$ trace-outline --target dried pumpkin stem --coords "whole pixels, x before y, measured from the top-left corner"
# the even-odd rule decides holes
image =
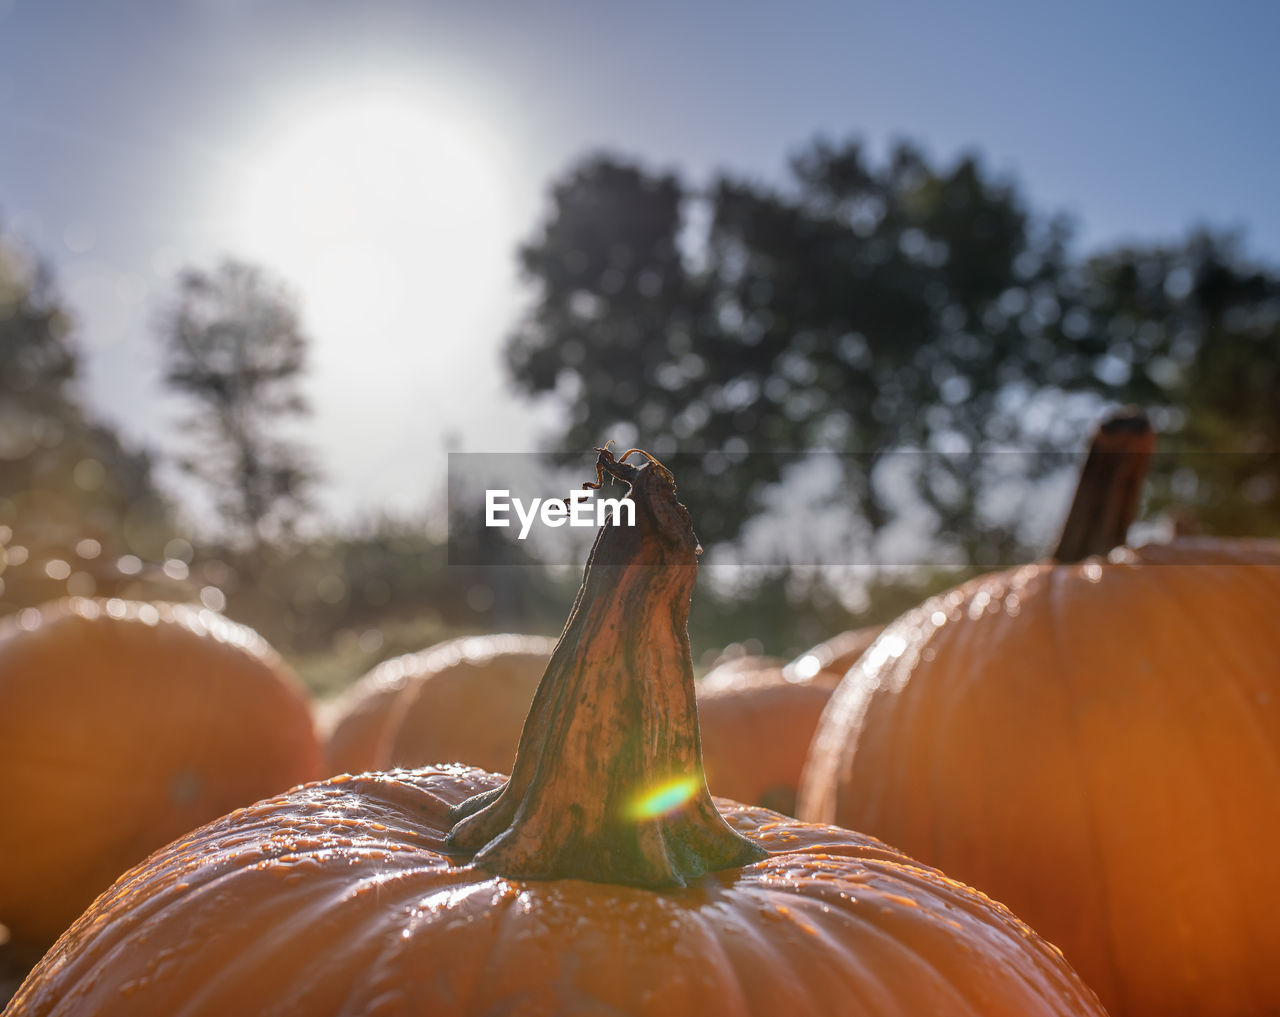
[[[1155,443],[1155,434],[1146,416],[1140,409],[1128,408],[1112,415],[1099,426],[1088,453],[1073,502],[1052,559],[1065,564],[1080,561],[1092,555],[1104,555],[1123,543],[1140,506],[1142,489]]]
[[[455,809],[450,847],[488,870],[516,878],[568,878],[651,887],[678,886],[717,870],[741,866],[765,856],[765,851],[733,831],[715,809],[704,779],[686,620],[700,552],[687,510],[676,500],[671,473],[650,463],[638,468],[620,461],[607,447],[598,451],[597,470],[627,484],[635,509],[635,525],[608,524],[597,534],[574,607],[537,691],[525,723],[511,778],[500,790],[469,799]]]

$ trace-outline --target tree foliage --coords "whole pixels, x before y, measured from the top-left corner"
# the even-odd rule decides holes
[[[292,296],[260,268],[228,259],[211,271],[191,269],[180,274],[174,306],[162,323],[166,384],[187,397],[192,409],[185,423],[192,441],[180,467],[206,485],[229,538],[255,550],[290,534],[305,508],[315,474],[302,447],[282,434],[281,427],[309,410],[299,387],[306,360],[307,345]]]
[[[1099,255],[1086,265],[1083,282],[1089,314],[1079,322],[1100,352],[1102,369],[1120,380],[1132,398],[1164,409],[1169,431],[1156,480],[1157,504],[1171,509],[1181,527],[1222,534],[1280,536],[1280,273],[1245,254],[1239,237],[1197,231],[1180,244],[1127,246]]]
[[[72,332],[72,318],[59,297],[50,272],[13,238],[0,235],[0,434],[0,613],[65,594],[118,594],[131,582],[114,567],[122,554],[158,559],[173,532],[169,508],[153,484],[150,455],[123,442],[113,428],[84,411],[75,386],[80,357]]]
[[[939,545],[957,562],[996,562],[1040,550],[1026,545],[1011,492],[1065,464],[1101,404],[1128,401],[1181,409],[1163,418],[1181,429],[1175,448],[1217,429],[1246,434],[1238,409],[1255,422],[1274,418],[1276,401],[1274,306],[1265,329],[1256,319],[1275,278],[1225,260],[1209,241],[1192,241],[1184,249],[1127,251],[1085,262],[1072,255],[1067,222],[1033,214],[1013,184],[993,176],[971,155],[941,166],[904,143],[877,162],[859,145],[817,142],[792,161],[789,179],[778,187],[721,173],[703,190],[620,158],[598,155],[581,162],[553,187],[550,220],[519,254],[536,297],[507,346],[508,369],[520,392],[562,404],[567,424],[551,440],[560,451],[577,452],[611,438],[678,459],[682,493],[711,540],[733,539],[804,452],[830,449],[849,509],[872,535],[890,524],[904,502],[927,507]],[[1232,377],[1248,373],[1249,407],[1230,408]],[[1266,370],[1251,374],[1256,358],[1270,356]],[[986,454],[1015,448],[1022,456]]]

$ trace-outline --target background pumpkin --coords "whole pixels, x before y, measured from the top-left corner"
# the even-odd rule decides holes
[[[255,633],[208,611],[180,606],[71,599],[20,612],[0,625],[0,918],[16,940],[47,945],[120,873],[175,837],[227,811],[315,777],[320,767],[319,752],[304,691],[275,653]]]
[[[874,639],[879,626],[841,633],[787,663],[772,657],[745,657],[726,660],[709,671],[696,685],[703,760],[709,788],[718,795],[792,815],[796,812],[797,791],[808,750],[822,713],[836,685],[849,666]]]
[[[510,772],[529,705],[556,643],[552,638],[522,635],[497,635],[456,641],[405,662],[412,674],[391,712],[386,763],[393,766],[418,766],[433,763],[460,762],[497,772]]]
[[[545,637],[503,634],[447,640],[422,651],[383,661],[360,679],[336,701],[322,709],[327,773],[358,773],[394,765],[416,765],[429,762],[459,761],[503,772],[509,771],[525,713],[555,641]]]
[[[1198,539],[1116,551],[1073,564],[1039,563],[975,579],[926,602],[889,626],[836,691],[821,721],[802,784],[800,814],[807,819],[855,824],[1007,903],[1055,943],[1096,990],[1114,1017],[1280,1013],[1280,924],[1274,919],[1280,879],[1273,852],[1280,832],[1280,544],[1263,541]],[[1069,549],[1113,544],[1128,528],[1152,440],[1145,422],[1123,417],[1099,434],[1057,557],[1075,558]]]
[[[181,1012],[187,1016],[270,1011],[297,1015],[618,1012],[640,1015],[799,1014],[1101,1016],[1096,1000],[1052,949],[1002,907],[876,842],[845,831],[796,823],[768,812],[711,801],[699,771],[692,671],[685,628],[698,547],[666,471],[628,468],[604,451],[600,466],[633,486],[638,526],[603,528],[592,552],[581,592],[534,700],[510,780],[460,766],[336,778],[236,812],[154,855],[98,900],[38,965],[11,1004],[23,1016]]]
[[[317,727],[321,734],[325,773],[331,775],[346,773],[355,774],[377,769],[386,762],[389,719],[396,700],[404,688],[408,677],[407,668],[392,665],[399,657],[373,667],[336,698],[318,704],[316,709]]]
[[[845,631],[821,643],[800,655],[786,665],[783,672],[791,681],[798,682],[834,679],[834,683],[838,683],[853,665],[870,646],[883,629],[884,625],[873,625]]]

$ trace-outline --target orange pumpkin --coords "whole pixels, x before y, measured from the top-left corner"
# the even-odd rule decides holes
[[[333,775],[344,773],[354,774],[377,769],[386,763],[389,721],[395,705],[408,680],[407,668],[387,667],[394,661],[388,661],[373,668],[335,698],[319,704],[317,708],[317,726],[321,734],[326,774]]]
[[[701,731],[703,762],[709,787],[714,793],[747,804],[759,805],[790,816],[795,813],[797,788],[811,738],[836,682],[818,676],[806,681],[789,681],[781,664],[758,668],[720,665],[697,683],[698,720]]]
[[[883,625],[873,625],[843,632],[821,643],[797,657],[787,665],[784,671],[790,680],[800,682],[833,680],[837,684],[883,630]]]
[[[1124,416],[1104,427],[1092,451],[1056,559],[978,578],[929,600],[888,627],[840,686],[824,714],[803,779],[799,814],[810,820],[856,825],[1006,902],[1060,947],[1116,1017],[1280,1013],[1280,926],[1274,914],[1280,893],[1275,847],[1280,835],[1280,545],[1267,541],[1182,540],[1079,559],[1124,539],[1153,440],[1144,420]]]
[[[844,632],[787,663],[768,657],[740,657],[723,660],[696,684],[703,760],[709,788],[716,794],[747,804],[759,805],[790,816],[796,813],[797,790],[810,743],[824,708],[838,682],[853,661],[873,641],[879,627]]]
[[[555,641],[544,637],[503,634],[447,640],[425,650],[384,661],[360,679],[327,710],[325,749],[327,773],[356,773],[392,766],[418,765],[430,762],[461,762],[503,772],[509,771],[525,714]]]
[[[387,763],[393,766],[418,766],[433,763],[459,762],[492,771],[510,773],[525,717],[556,640],[539,636],[500,635],[461,640],[404,663],[413,675],[391,713]]]
[[[317,776],[319,752],[304,691],[276,654],[254,632],[208,611],[183,606],[71,599],[24,611],[0,624],[0,886],[0,919],[18,940],[48,945],[121,873],[175,837],[233,809]]]
[[[457,766],[337,778],[243,809],[166,848],[115,883],[47,954],[14,998],[14,1012],[27,1017],[181,1012],[188,1017],[277,1011],[301,1017],[595,1013],[729,1015],[872,1013],[886,1017],[945,1014],[1102,1016],[1096,1000],[1056,953],[1003,907],[874,841],[839,829],[800,824],[762,810],[711,801],[700,772],[692,671],[685,628],[698,546],[665,469],[632,467],[602,450],[598,465],[631,486],[636,526],[606,526],[596,540],[577,602],[533,702],[510,780]]]

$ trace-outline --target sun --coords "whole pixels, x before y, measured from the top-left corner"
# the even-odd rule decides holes
[[[282,273],[301,291],[309,318],[328,328],[351,328],[390,323],[430,301],[439,312],[481,299],[510,256],[510,239],[504,232],[507,186],[499,153],[476,123],[409,89],[381,85],[324,94],[298,109],[244,160],[236,182],[234,223],[236,249]]]

